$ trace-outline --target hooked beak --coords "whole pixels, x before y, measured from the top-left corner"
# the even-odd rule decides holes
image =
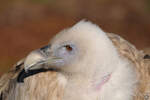
[[[40,68],[45,69],[49,69],[51,65],[55,64],[56,63],[60,60],[62,59],[60,58],[59,58],[52,56],[53,55],[49,53],[50,51],[50,46],[46,46],[42,48],[31,52],[26,58],[24,64],[24,68],[25,72],[29,72],[27,71],[32,70],[42,69]]]

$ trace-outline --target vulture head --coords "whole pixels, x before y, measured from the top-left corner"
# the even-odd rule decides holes
[[[44,47],[37,50],[32,51],[25,60],[24,65],[24,69],[27,73],[29,70],[46,69],[50,69],[57,70],[61,75],[65,76],[66,80],[67,80],[64,95],[65,100],[97,100],[97,98],[104,100],[132,100],[132,97],[136,81],[135,72],[132,63],[126,59],[120,56],[116,48],[103,30],[96,25],[90,22],[82,20],[76,24],[72,27],[64,30],[60,32],[50,41],[48,45]],[[73,93],[69,91],[75,91]]]
[[[28,55],[25,61],[25,71],[43,68],[46,69],[55,69],[63,72],[67,74],[81,74],[85,75],[90,73],[93,74],[98,71],[103,72],[104,70],[107,71],[111,72],[114,68],[110,68],[111,66],[106,67],[108,66],[107,65],[114,63],[118,60],[118,56],[115,48],[112,44],[112,43],[107,37],[105,33],[98,26],[91,23],[89,22],[81,21],[72,27],[64,30],[60,32],[52,39],[48,45],[32,52]]]

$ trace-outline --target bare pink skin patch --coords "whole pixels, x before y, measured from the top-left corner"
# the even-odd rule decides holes
[[[111,74],[109,74],[103,77],[101,82],[96,85],[96,90],[99,91],[100,91],[104,84],[105,84],[110,80],[111,76]]]

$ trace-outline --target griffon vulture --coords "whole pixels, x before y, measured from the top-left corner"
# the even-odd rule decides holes
[[[149,68],[150,62],[148,57],[145,57],[146,53],[145,55],[142,51],[139,51],[131,44],[117,35],[109,33],[106,33],[96,25],[90,22],[82,20],[76,24],[72,27],[64,30],[60,32],[52,39],[48,45],[42,48],[33,51],[24,59],[20,61],[7,73],[2,76],[0,80],[0,100],[149,100],[150,83],[150,79],[149,75],[150,71]]]

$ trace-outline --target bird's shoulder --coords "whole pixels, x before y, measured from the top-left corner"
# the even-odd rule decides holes
[[[11,89],[11,86],[10,85],[16,82],[17,77],[19,73],[20,73],[24,66],[23,67],[24,63],[24,59],[19,60],[14,66],[13,64],[13,66],[7,73],[3,74],[0,78],[0,100],[2,100],[3,97],[6,92],[9,92],[9,89]]]
[[[140,84],[138,84],[136,93],[135,98],[135,100],[143,100],[145,97],[150,96],[150,95],[146,95],[148,94],[147,93],[149,94],[150,87],[149,88],[150,80],[150,54],[145,52],[143,51],[145,50],[139,50],[133,45],[129,42],[118,35],[111,33],[106,34],[108,35],[108,36],[115,46],[121,57],[123,57],[127,59],[132,63],[133,63],[134,67],[135,71],[136,69],[138,80]]]

